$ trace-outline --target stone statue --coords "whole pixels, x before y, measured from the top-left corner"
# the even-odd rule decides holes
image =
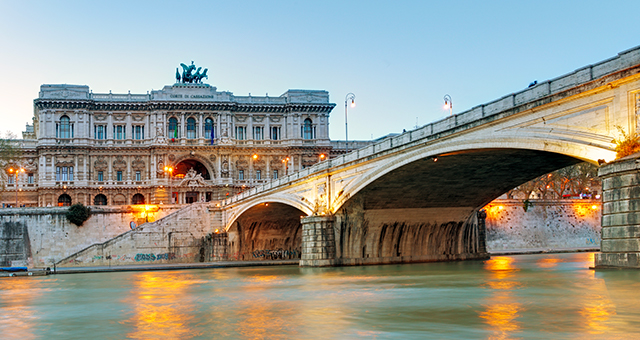
[[[204,72],[200,73],[201,67],[196,68],[193,61],[192,61],[191,65],[188,66],[183,63],[179,65],[184,69],[181,76],[178,69],[176,69],[176,79],[178,83],[192,83],[196,84],[201,83],[203,78],[208,78],[207,73],[208,69],[204,69]],[[194,74],[194,70],[196,70]]]

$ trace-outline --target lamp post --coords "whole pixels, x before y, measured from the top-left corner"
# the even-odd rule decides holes
[[[173,204],[172,182],[172,173],[174,169],[173,168],[169,166],[165,166],[164,171],[166,172],[164,173],[169,173],[169,204]]]
[[[257,154],[253,154],[252,157],[253,160],[252,165],[250,168],[250,185],[251,183],[253,187],[254,181],[253,174],[254,170],[253,172],[255,165],[256,160],[257,162],[258,156]],[[257,183],[257,180],[256,181]]]
[[[23,172],[23,174],[25,170],[22,168],[18,168],[14,170],[12,167],[9,170],[9,172],[15,176],[14,182],[15,190],[15,202],[16,200],[15,206],[17,209],[18,205],[18,176],[19,172]]]
[[[348,134],[347,115],[348,101],[351,100],[351,108],[355,107],[355,94],[351,93],[348,93],[345,98],[345,136],[346,150],[347,154],[349,150],[348,147]]]
[[[288,175],[288,167],[289,157],[287,157],[281,161],[283,162],[281,163],[284,163],[285,167],[285,176]]]
[[[445,111],[447,109],[449,109],[450,113],[451,116],[452,114],[452,100],[450,95],[446,94],[444,97],[444,102],[445,102],[444,107]]]

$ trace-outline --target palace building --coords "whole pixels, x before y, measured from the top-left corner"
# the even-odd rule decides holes
[[[336,104],[330,103],[328,91],[302,90],[289,90],[277,97],[263,96],[236,96],[229,92],[220,92],[213,86],[183,79],[177,74],[178,83],[147,94],[96,94],[84,85],[42,85],[38,98],[34,100],[33,125],[28,125],[20,143],[21,155],[4,166],[19,170],[3,173],[4,189],[0,200],[6,205],[33,206],[64,206],[76,203],[87,205],[178,204],[224,199],[241,191],[319,162],[339,150],[333,148],[328,133],[329,115]]]

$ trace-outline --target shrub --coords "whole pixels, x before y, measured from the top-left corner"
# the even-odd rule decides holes
[[[619,139],[614,139],[613,141],[616,145],[615,149],[616,153],[616,159],[628,156],[635,153],[640,152],[640,136],[636,133],[626,134],[624,130],[619,126],[615,126],[621,133],[622,137]]]
[[[67,219],[72,223],[80,227],[90,216],[90,209],[82,204],[78,203],[70,206],[66,214]]]

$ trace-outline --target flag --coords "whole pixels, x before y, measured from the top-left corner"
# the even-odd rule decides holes
[[[178,138],[178,131],[177,124],[174,129],[174,135],[172,139],[172,141],[175,141],[176,138]]]
[[[212,125],[211,132],[211,145],[215,144],[214,143],[214,130]]]

